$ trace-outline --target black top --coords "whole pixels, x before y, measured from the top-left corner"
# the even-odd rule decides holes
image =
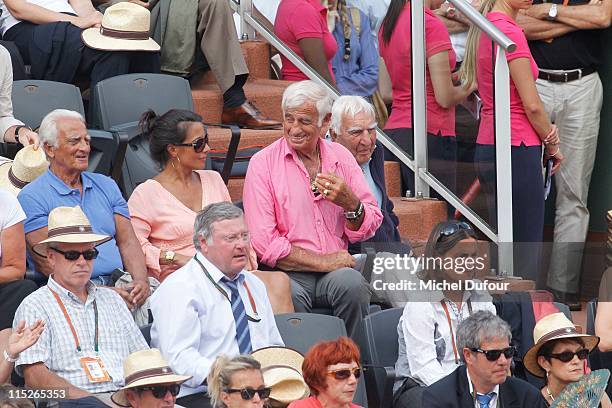
[[[529,41],[531,52],[539,68],[548,69],[556,69],[569,70],[579,68],[596,68],[600,62],[601,44],[601,30],[579,30],[554,38],[552,42],[548,42],[541,40],[533,41]],[[586,4],[589,2],[582,0],[570,0],[568,5],[575,5]],[[563,0],[551,0],[552,3],[562,4]],[[533,4],[541,4],[543,0],[534,0]]]

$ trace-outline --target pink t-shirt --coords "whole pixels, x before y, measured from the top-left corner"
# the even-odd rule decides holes
[[[494,135],[495,131],[494,112],[495,106],[494,101],[493,42],[487,35],[481,34],[477,57],[477,77],[479,92],[482,101],[481,120],[477,140],[477,144],[490,145],[494,144]],[[511,77],[510,80],[510,109],[511,131],[511,146],[518,146],[522,145],[533,146],[541,145],[541,141],[526,114],[520,96]],[[534,81],[538,76],[538,67],[531,54],[524,32],[510,16],[500,12],[492,12],[487,15],[487,19],[491,22],[512,40],[517,46],[515,51],[506,54],[508,62],[518,58],[529,58]]]
[[[455,106],[445,109],[437,103],[428,67],[426,64],[426,83],[427,105],[427,132],[436,135],[441,134],[441,136],[455,136]],[[450,36],[446,27],[442,21],[430,9],[425,8],[426,54],[427,59],[441,52],[447,51],[450,71],[454,70],[456,62],[456,55],[452,47]]]
[[[385,45],[382,36],[382,27],[379,36],[379,44],[380,54],[384,59],[392,81],[393,91],[393,109],[385,129],[412,128],[411,63],[411,36],[410,3],[406,4],[397,22],[390,42]],[[455,136],[455,108],[444,109],[436,101],[430,74],[426,65],[427,124],[427,132],[435,135],[439,133],[443,136]],[[429,9],[425,9],[425,22],[426,54],[427,58],[444,51],[448,52],[450,71],[454,69],[456,62],[456,56],[453,50],[448,31],[442,21]]]
[[[316,397],[313,396],[309,397],[309,398],[292,402],[288,407],[289,408],[323,408],[321,404]],[[360,408],[362,407],[356,404],[352,403],[351,403],[349,408]]]
[[[328,69],[333,78],[333,74],[331,62],[338,48],[335,38],[329,31],[327,24],[327,8],[322,5],[319,0],[282,0],[278,8],[274,25],[274,30],[276,34],[286,45],[303,59],[304,57],[299,46],[298,41],[305,38],[318,38],[322,40],[325,55],[328,62]],[[309,78],[303,73],[292,63],[288,59],[281,55],[283,80],[296,81],[306,80]]]

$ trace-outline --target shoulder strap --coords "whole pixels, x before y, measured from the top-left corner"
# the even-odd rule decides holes
[[[361,26],[361,20],[360,11],[359,9],[355,7],[351,7],[350,10],[352,21],[358,37],[360,36]]]

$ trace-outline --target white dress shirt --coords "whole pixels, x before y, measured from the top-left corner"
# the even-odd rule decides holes
[[[489,408],[495,408],[499,397],[499,389],[500,387],[498,383],[490,392],[494,392],[495,394],[492,398],[489,403]],[[473,399],[474,391],[473,384],[470,377],[469,372],[469,370],[466,370],[470,393]],[[480,408],[479,404],[476,399],[474,404],[475,408]]]
[[[398,389],[406,377],[410,377],[423,386],[429,386],[452,372],[461,364],[459,355],[459,364],[456,362],[448,319],[440,301],[445,298],[442,292],[431,292],[431,302],[418,301],[408,302],[405,307],[398,326],[399,345],[398,358],[395,367],[398,379],[394,387],[394,391]],[[496,315],[496,310],[489,294],[485,292],[465,291],[460,310],[448,300],[447,305],[452,324],[452,336],[456,339],[457,328],[458,324],[470,315],[467,300],[471,301],[473,312],[487,310]],[[434,342],[435,334],[439,336]]]
[[[23,123],[13,117],[12,101],[11,99],[12,93],[13,77],[11,57],[7,49],[0,45],[0,143],[4,142],[4,137],[5,133],[10,127],[15,126],[23,125]]]
[[[236,332],[235,322],[230,302],[210,281],[195,260],[191,259],[186,265],[171,274],[159,287],[151,297],[151,307],[154,319],[151,332],[152,346],[159,348],[175,373],[194,377],[183,384],[179,397],[206,391],[203,383],[209,373],[212,364],[218,355],[236,356],[240,354],[235,336]],[[248,321],[252,350],[275,345],[284,345],[276,325],[271,305],[263,282],[250,272],[242,271],[246,283],[254,300],[260,322]],[[213,279],[231,298],[231,291],[221,280],[225,275],[199,252],[195,255],[203,264]],[[238,289],[248,316],[256,317],[244,285],[239,283]]]

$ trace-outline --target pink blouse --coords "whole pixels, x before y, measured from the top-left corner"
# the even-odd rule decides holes
[[[196,251],[193,243],[194,223],[196,212],[187,207],[157,181],[150,179],[138,186],[131,195],[128,204],[133,228],[144,252],[149,276],[154,277],[161,282],[169,275],[177,269],[178,265],[160,265],[159,260],[161,251],[173,251],[179,254],[191,257],[195,255]],[[202,208],[213,203],[231,200],[228,190],[218,172],[205,170],[198,170],[202,186]],[[256,265],[255,252],[251,250],[251,265]]]

